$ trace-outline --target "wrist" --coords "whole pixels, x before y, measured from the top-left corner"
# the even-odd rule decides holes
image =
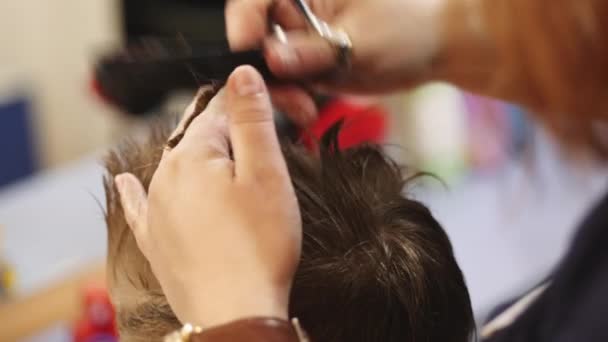
[[[245,291],[227,287],[219,291],[205,293],[193,300],[188,304],[192,307],[189,314],[184,317],[180,317],[181,321],[207,328],[223,325],[231,322],[254,317],[269,317],[286,320],[288,319],[288,295],[289,291],[278,291],[266,288],[250,286]]]

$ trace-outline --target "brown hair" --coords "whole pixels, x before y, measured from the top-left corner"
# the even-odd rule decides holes
[[[338,127],[325,136],[320,145],[320,155],[314,156],[298,145],[283,143],[283,149],[301,209],[303,224],[303,251],[300,265],[295,277],[290,302],[290,315],[298,317],[314,341],[396,341],[415,341],[468,342],[474,326],[469,295],[461,272],[457,264],[447,235],[425,206],[403,195],[404,186],[408,183],[404,170],[384,154],[378,146],[364,145],[339,152],[336,147]],[[108,253],[108,273],[114,281],[128,281],[136,290],[134,305],[117,304],[118,325],[123,341],[160,341],[162,336],[180,326],[146,260],[139,250],[124,217],[112,177],[123,172],[132,172],[147,189],[172,125],[155,125],[144,139],[126,141],[105,158],[106,171],[105,184],[107,201]]]

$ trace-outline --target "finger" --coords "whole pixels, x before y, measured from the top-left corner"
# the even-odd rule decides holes
[[[191,103],[187,107],[181,120],[173,134],[181,132],[185,130],[192,121],[194,117],[202,113],[206,108],[209,102],[209,93],[214,91],[214,86],[210,85],[200,87]]]
[[[337,57],[335,49],[328,41],[316,35],[312,35],[304,32],[291,32],[287,34],[288,44],[284,44],[274,38],[266,39],[264,48],[267,62],[271,71],[279,77],[290,78],[307,78],[321,74],[331,70],[337,66]]]
[[[174,130],[170,135],[167,141],[167,145],[179,143],[176,139],[180,139],[180,136],[183,136],[188,127],[192,122],[194,117],[200,114],[206,107],[207,103],[207,99],[206,94],[214,89],[212,86],[202,86],[197,92],[192,102],[188,106],[185,110],[178,124]],[[166,146],[169,148],[165,148],[161,157],[161,160],[165,158],[170,151],[174,146]]]
[[[310,94],[309,94],[302,88],[295,86],[276,86],[270,88],[270,91],[274,107],[291,119],[298,127],[307,127],[317,118],[317,109],[315,103]]]
[[[275,0],[271,8],[271,18],[286,30],[296,30],[309,29],[311,28],[304,15],[293,0]],[[304,0],[308,5],[309,8],[316,17],[327,22],[332,22],[335,17],[344,7],[344,0],[338,0],[329,1],[323,0]]]
[[[268,32],[268,17],[269,9],[272,4],[272,0],[229,0],[226,4],[225,11],[227,39],[232,50],[243,50],[255,47],[259,45]]]
[[[286,170],[285,164],[278,141],[273,119],[273,112],[268,92],[261,75],[251,66],[241,66],[235,70],[228,80],[226,88],[226,110],[229,116],[230,134],[235,164],[235,174],[236,178],[255,179],[275,176]]]
[[[114,180],[120,196],[120,201],[123,209],[126,222],[132,231],[137,241],[140,250],[144,251],[147,237],[147,216],[148,208],[146,191],[139,180],[133,175],[129,173],[117,175]]]
[[[273,21],[281,26],[284,30],[304,29],[308,27],[308,25],[305,18],[296,6],[293,0],[275,0],[271,8],[271,17]]]
[[[230,154],[227,118],[225,114],[225,91],[221,90],[208,104],[204,111],[199,115],[193,119],[186,131],[180,143],[171,153],[189,153],[191,157],[199,158],[199,160],[206,161],[218,159],[230,159]]]
[[[270,31],[268,25],[271,19],[286,30],[307,28],[307,24],[303,16],[299,11],[291,0],[231,0],[226,3],[225,11],[226,25],[226,32],[230,47],[234,50],[242,50],[252,48],[259,46]]]

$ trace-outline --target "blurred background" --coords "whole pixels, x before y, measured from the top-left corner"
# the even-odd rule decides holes
[[[177,32],[215,41],[223,36],[222,1],[176,1],[64,0],[46,1],[0,1],[0,45],[0,269],[0,341],[73,341],[83,326],[95,333],[95,317],[107,304],[103,288],[106,237],[103,216],[102,169],[98,161],[105,151],[124,137],[144,128],[148,116],[128,115],[103,102],[92,89],[93,65],[102,52],[142,35],[173,35]],[[468,94],[444,84],[431,84],[413,91],[384,98],[333,98],[322,101],[327,118],[343,110],[345,115],[373,120],[374,131],[361,137],[384,143],[393,157],[423,170],[433,172],[446,182],[447,187],[434,182],[408,190],[411,194],[429,205],[449,233],[470,288],[477,320],[481,322],[493,306],[544,278],[563,254],[576,223],[589,208],[606,185],[605,171],[592,164],[574,170],[546,132],[540,130],[522,107]],[[187,97],[175,96],[163,108],[183,108]]]

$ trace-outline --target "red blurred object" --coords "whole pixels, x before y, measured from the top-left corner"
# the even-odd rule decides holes
[[[90,89],[94,95],[96,95],[102,102],[111,104],[112,102],[110,98],[105,94],[104,93],[98,81],[94,78],[92,78],[90,85]]]
[[[339,121],[343,119],[343,124],[338,136],[338,143],[341,150],[347,149],[366,142],[375,143],[383,143],[386,136],[387,120],[387,111],[379,105],[375,104],[361,104],[342,99],[334,99],[325,105],[320,111],[318,120],[302,134],[302,140],[306,146],[312,149],[327,131]]]
[[[83,310],[81,319],[76,324],[74,328],[73,337],[73,342],[118,342],[118,336],[115,321],[115,313],[106,289],[99,287],[92,286],[84,289],[83,304]]]

